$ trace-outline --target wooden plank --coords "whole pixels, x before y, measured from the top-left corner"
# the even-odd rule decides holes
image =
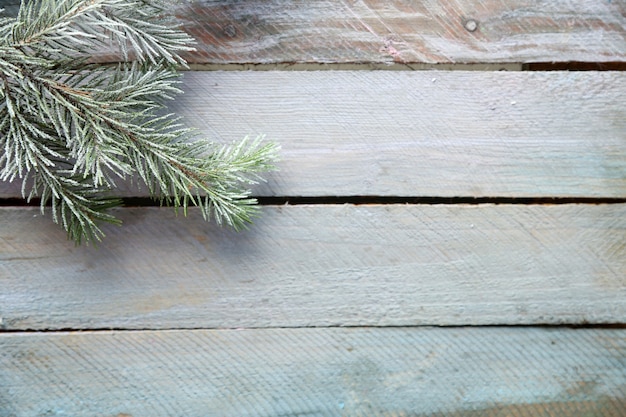
[[[485,0],[433,1],[381,0],[336,1],[318,0],[303,2],[284,0],[256,0],[241,2],[211,0],[182,3],[174,12],[183,24],[183,28],[199,41],[198,52],[188,58],[193,63],[282,63],[318,62],[331,63],[360,62],[410,63],[451,63],[589,61],[626,61],[626,3],[622,0],[600,2],[593,0],[572,2],[564,0],[546,2],[538,0]]]
[[[286,0],[248,0],[244,2],[206,0],[180,2],[171,9],[185,30],[198,40],[198,51],[188,56],[189,62],[218,64],[239,63],[401,63],[461,63],[562,62],[577,61],[605,62],[626,60],[626,3],[622,0],[603,1],[588,0],[573,2],[562,0],[545,1],[535,0],[459,0],[455,1],[377,0],[343,1],[313,0],[302,2]],[[15,14],[20,1],[9,0],[3,4],[9,14]],[[117,56],[102,51],[99,56],[102,61],[118,60]]]
[[[626,323],[626,205],[567,205],[545,206],[491,205],[268,206],[252,228],[242,234],[205,224],[196,211],[190,218],[176,218],[168,208],[118,209],[124,227],[108,227],[106,240],[99,248],[77,247],[65,240],[64,233],[34,209],[0,209],[0,312],[5,330],[122,328],[139,329],[335,326],[359,326]]]
[[[288,329],[144,332],[96,332],[41,334],[0,334],[0,407],[6,416],[79,415],[117,416],[369,416],[536,416],[622,416],[626,406],[626,330],[507,328],[388,328],[384,329]]]
[[[248,135],[265,134],[282,145],[280,172],[268,175],[268,183],[254,189],[255,194],[269,196],[323,196],[334,195],[520,197],[626,197],[626,86],[626,72],[554,73],[398,72],[191,72],[185,74],[185,94],[172,103],[171,109],[204,134],[220,142],[230,142]],[[19,187],[0,186],[0,197],[19,196]],[[121,195],[142,194],[122,187]]]

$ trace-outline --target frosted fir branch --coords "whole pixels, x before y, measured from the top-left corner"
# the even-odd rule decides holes
[[[57,57],[75,58],[77,54],[88,54],[96,47],[107,44],[119,48],[125,61],[129,59],[129,51],[134,52],[139,61],[148,60],[153,63],[165,61],[171,64],[185,65],[185,61],[179,53],[192,51],[194,40],[182,31],[178,30],[164,11],[163,1],[122,0],[33,0],[23,3],[15,23],[12,27],[10,44],[16,48],[28,49],[44,56],[53,55]]]
[[[69,238],[77,242],[99,240],[104,235],[98,224],[105,222],[119,223],[105,210],[120,204],[119,200],[106,197],[119,179],[135,178],[145,185],[152,197],[186,213],[189,206],[199,206],[204,217],[240,229],[245,227],[259,211],[247,187],[262,180],[260,174],[273,169],[277,154],[276,145],[245,139],[236,145],[219,147],[195,135],[175,114],[162,114],[165,103],[180,94],[180,78],[172,64],[185,65],[181,53],[191,50],[192,38],[170,25],[164,11],[165,2],[144,0],[38,0],[23,4],[17,17],[0,19],[0,131],[5,132],[0,139],[0,181],[22,181],[22,195],[27,199],[40,198],[42,212],[50,205],[53,219],[67,231]],[[105,42],[116,46],[125,60],[133,56],[136,61],[121,62],[114,68],[90,64],[88,50]]]

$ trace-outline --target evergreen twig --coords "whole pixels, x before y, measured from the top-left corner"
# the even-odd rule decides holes
[[[186,65],[181,53],[192,50],[193,39],[174,26],[163,9],[169,2],[157,0],[35,0],[23,3],[16,18],[0,18],[0,181],[22,181],[22,195],[29,200],[40,196],[42,212],[49,203],[54,221],[62,225],[70,238],[78,242],[102,239],[103,233],[99,226],[101,222],[120,222],[106,210],[122,203],[118,199],[106,197],[115,186],[115,181],[137,177],[153,197],[165,204],[186,210],[191,205],[199,205],[205,218],[228,224],[239,230],[249,223],[258,210],[246,187],[260,180],[259,173],[273,169],[277,149],[275,145],[245,139],[236,145],[220,147],[197,137],[173,114],[163,115],[164,103],[180,93],[177,67]],[[120,54],[120,63],[114,68],[90,63],[88,59],[95,48],[116,48]]]

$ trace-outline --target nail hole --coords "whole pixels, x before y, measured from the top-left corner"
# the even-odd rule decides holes
[[[472,19],[466,19],[464,23],[464,27],[470,32],[474,32],[476,31],[478,27],[478,23],[476,20]]]

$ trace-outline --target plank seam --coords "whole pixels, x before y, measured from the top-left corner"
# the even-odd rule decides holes
[[[319,197],[297,196],[279,196],[263,197],[256,197],[260,205],[337,205],[341,204],[364,205],[370,204],[383,205],[396,205],[400,204],[417,205],[474,205],[493,204],[546,205],[581,204],[621,204],[626,203],[626,198],[604,198],[582,197],[467,197],[463,196],[455,197],[424,196],[420,197],[402,196],[335,196]]]
[[[30,334],[47,333],[90,332],[94,333],[103,332],[133,332],[176,331],[232,330],[269,330],[318,329],[344,328],[349,329],[380,329],[384,328],[405,329],[418,329],[437,328],[446,329],[469,328],[521,328],[568,329],[576,330],[579,329],[592,329],[621,330],[626,329],[626,323],[618,322],[613,323],[592,323],[570,324],[544,324],[540,323],[534,324],[518,324],[504,325],[500,324],[482,325],[379,325],[338,325],[308,326],[268,326],[224,327],[184,327],[154,328],[150,327],[142,328],[103,327],[99,328],[77,328],[41,329],[8,329],[0,330],[0,335],[5,334]]]
[[[599,62],[588,62],[570,61],[568,62],[534,62],[522,64],[521,71],[626,71],[626,62],[621,61]]]
[[[232,63],[219,63],[189,64],[187,68],[178,68],[183,71],[299,71],[410,71],[430,71],[434,70],[443,71],[520,71],[524,70],[524,64],[516,62],[501,62],[491,63],[487,62],[467,63],[440,63],[406,62],[347,61],[334,63],[314,62],[287,62],[265,63],[252,62]]]
[[[477,71],[488,72],[513,71],[626,71],[626,62],[622,61],[595,62],[571,61],[541,62],[500,62],[450,63],[400,62],[387,63],[383,62],[356,62],[327,63],[309,62],[281,62],[268,64],[255,62],[233,63],[223,63],[189,64],[188,68],[180,68],[181,70],[198,71],[328,71],[457,71]]]
[[[571,71],[626,71],[626,61],[610,61],[606,62],[594,61],[585,62],[581,61],[531,62],[522,63],[518,62],[505,62],[445,63],[404,62],[385,63],[381,62],[356,62],[327,63],[309,62],[281,62],[268,64],[255,62],[235,63],[221,63],[189,64],[188,68],[180,68],[180,70],[197,71],[325,71],[420,71],[481,71],[485,72],[502,71],[560,71],[564,72]]]
[[[403,62],[351,61],[331,63],[319,62],[288,62],[263,63],[255,62],[223,63],[191,63],[184,67],[178,67],[179,71],[205,72],[226,71],[299,71],[303,72],[310,71],[442,71],[471,71],[490,72],[509,71],[513,72],[524,71],[559,71],[563,72],[574,71],[626,71],[626,61],[567,61],[545,62],[499,62],[449,63]],[[115,68],[122,62],[103,62],[100,66]]]
[[[578,204],[600,205],[617,204],[626,204],[626,198],[598,197],[467,197],[463,196],[455,197],[424,196],[420,197],[402,196],[375,196],[362,195],[358,196],[252,196],[262,206],[297,205],[342,205],[346,204],[353,205],[483,205],[487,204],[494,205],[555,205]],[[147,197],[127,197],[121,199],[124,207],[158,207],[162,205],[159,200]],[[0,198],[0,207],[23,207],[40,206],[40,199],[34,199],[27,201],[22,198]]]

